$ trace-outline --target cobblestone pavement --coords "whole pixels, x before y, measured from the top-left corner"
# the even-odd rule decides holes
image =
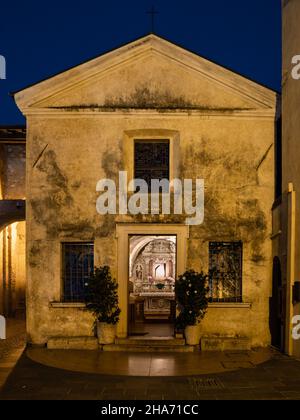
[[[0,340],[0,389],[4,384],[8,376],[14,367],[21,355],[25,347],[26,338],[25,327],[25,321],[21,320],[11,319],[7,319],[7,340]]]
[[[72,372],[45,366],[32,361],[28,358],[25,351],[8,379],[0,395],[0,399],[4,400],[27,399],[52,399],[56,400],[65,399],[110,400],[116,399],[125,400],[143,399],[148,400],[179,400],[183,399],[192,400],[243,400],[272,399],[276,400],[295,399],[300,399],[300,361],[277,353],[268,361],[252,368],[242,369],[227,373],[187,377],[137,377],[100,375],[84,373]]]

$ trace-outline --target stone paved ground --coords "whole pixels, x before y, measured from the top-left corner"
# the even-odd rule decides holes
[[[45,366],[37,363],[28,358],[23,350],[25,345],[25,325],[23,321],[17,320],[8,320],[8,336],[6,341],[0,341],[0,400],[31,399],[87,399],[102,400],[123,399],[127,400],[142,399],[150,400],[159,399],[175,400],[188,399],[196,400],[213,399],[252,399],[274,399],[278,400],[287,399],[300,399],[300,361],[288,357],[274,352],[272,359],[260,365],[225,373],[186,377],[141,377],[113,376],[73,372]],[[5,386],[1,388],[6,380]]]
[[[264,364],[248,369],[240,369],[236,371],[215,375],[192,377],[143,377],[109,376],[72,372],[49,367],[35,363],[24,353],[9,377],[0,395],[0,399],[4,400],[25,399],[88,399],[102,400],[123,399],[127,400],[142,399],[151,400],[160,399],[175,400],[186,399],[190,400],[241,399],[273,399],[277,400],[292,399],[300,399],[300,362],[282,355],[275,353],[273,358]]]
[[[0,391],[8,376],[14,367],[16,363],[20,357],[25,347],[26,338],[25,327],[25,321],[21,320],[9,319],[7,321],[7,340],[0,340]]]

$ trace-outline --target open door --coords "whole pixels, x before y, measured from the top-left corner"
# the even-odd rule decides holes
[[[129,336],[151,338],[174,337],[175,309],[175,289],[176,267],[176,235],[129,235],[129,280],[128,291],[129,295],[128,326]]]

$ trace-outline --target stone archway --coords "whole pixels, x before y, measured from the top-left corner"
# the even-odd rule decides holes
[[[25,221],[20,221],[6,225],[0,232],[0,251],[1,255],[0,268],[0,313],[4,314],[7,317],[25,318],[26,304],[26,278],[25,255]]]
[[[174,331],[175,311],[175,287],[176,265],[176,235],[155,236],[151,235],[133,235],[129,237],[129,250],[130,254],[129,263],[129,335],[155,337],[168,337],[173,336]]]

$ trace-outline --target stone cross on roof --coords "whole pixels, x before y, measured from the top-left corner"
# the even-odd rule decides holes
[[[151,16],[151,32],[154,33],[155,16],[156,15],[160,13],[154,8],[156,7],[152,6],[151,10],[147,11],[146,13]]]

